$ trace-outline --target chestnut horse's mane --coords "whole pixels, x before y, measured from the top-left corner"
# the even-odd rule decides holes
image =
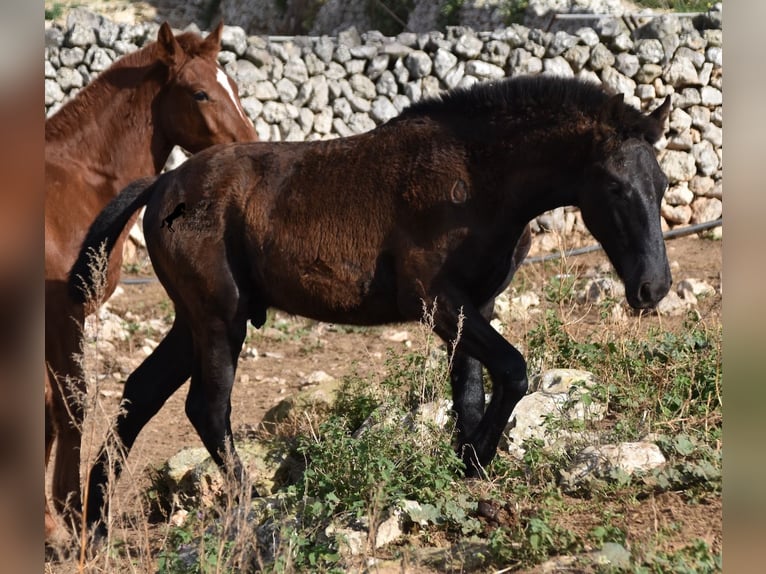
[[[158,82],[164,82],[168,67],[159,60],[157,41],[153,41],[140,49],[120,57],[108,68],[101,73],[64,105],[52,116],[45,121],[46,141],[69,136],[83,121],[93,118],[94,108],[101,102],[109,102],[111,94],[125,87],[138,85],[147,79],[150,74],[156,75]],[[174,36],[188,57],[194,57],[202,54],[202,38],[193,31]]]

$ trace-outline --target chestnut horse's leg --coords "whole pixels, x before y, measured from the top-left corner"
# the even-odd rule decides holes
[[[186,403],[186,414],[193,425],[216,464],[231,471],[235,480],[241,481],[243,469],[239,458],[235,451],[230,420],[231,406],[231,392],[235,377],[237,362],[246,333],[246,317],[226,321],[216,318],[210,318],[198,325],[200,330],[194,333],[195,357],[191,383]]]
[[[470,436],[478,426],[484,414],[485,404],[485,394],[483,382],[483,367],[479,361],[464,352],[459,342],[453,352],[452,365],[450,376],[452,391],[453,409],[456,415],[456,424],[458,436],[463,437]],[[488,321],[491,317],[494,306],[494,298],[481,309],[482,316]]]
[[[60,302],[66,296],[65,291],[46,286],[46,334],[45,338],[49,400],[46,409],[46,429],[46,465],[51,443],[55,437],[55,463],[52,480],[52,494],[54,508],[65,516],[68,521],[79,513],[81,505],[80,492],[80,458],[82,429],[84,414],[85,385],[81,366],[76,357],[81,351],[79,343],[84,319],[83,306]],[[59,296],[57,304],[50,304],[55,292]]]
[[[157,347],[127,379],[121,403],[121,412],[117,418],[114,433],[110,433],[100,452],[90,473],[87,496],[87,519],[90,526],[99,521],[106,512],[108,502],[105,497],[111,466],[115,479],[119,476],[123,463],[141,430],[176,390],[188,379],[192,372],[192,339],[187,323],[177,316],[171,329]],[[97,535],[106,535],[106,528],[103,522],[98,527]]]
[[[446,341],[455,340],[459,313],[462,309],[464,317],[461,336],[458,346],[463,352],[477,360],[486,367],[492,380],[492,397],[488,407],[476,428],[469,434],[459,437],[459,443],[467,474],[472,476],[481,475],[483,469],[494,457],[500,438],[513,409],[526,392],[528,384],[525,360],[519,351],[500,335],[478,309],[471,304],[468,298],[456,291],[439,294],[435,322],[435,332]]]

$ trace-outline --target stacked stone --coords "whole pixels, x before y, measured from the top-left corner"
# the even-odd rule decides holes
[[[263,140],[303,141],[346,136],[367,131],[397,115],[410,103],[445,90],[522,74],[546,74],[591,79],[626,95],[626,101],[643,110],[651,110],[671,94],[673,106],[667,138],[660,143],[660,162],[672,185],[663,201],[662,214],[668,226],[718,219],[722,210],[722,51],[720,27],[698,30],[689,18],[655,18],[634,34],[617,25],[578,29],[574,34],[562,31],[551,33],[516,25],[485,33],[457,26],[444,32],[404,33],[392,38],[373,32],[360,33],[351,27],[334,37],[296,37],[284,39],[249,36],[239,27],[225,27],[218,61],[237,82],[244,107]],[[46,28],[45,94],[48,115],[119,57],[156,38],[158,24],[116,24],[103,17],[73,9],[64,28]]]

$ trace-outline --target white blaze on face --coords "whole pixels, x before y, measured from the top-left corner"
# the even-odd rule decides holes
[[[245,122],[249,124],[252,124],[245,114],[229,83],[229,79],[225,72],[220,67],[217,70],[217,80],[221,86],[225,89],[235,107]]]

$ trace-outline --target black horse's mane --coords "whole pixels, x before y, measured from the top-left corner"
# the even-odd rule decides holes
[[[569,114],[574,110],[598,119],[606,103],[613,94],[600,85],[593,82],[575,78],[536,75],[512,77],[497,81],[477,83],[470,87],[456,89],[414,103],[403,111],[399,118],[406,119],[425,116],[442,119],[449,117],[468,119],[488,115],[496,117],[504,117],[524,115],[528,117],[532,114],[551,117]],[[645,115],[628,104],[619,103],[619,121],[615,127],[621,131],[644,131],[646,124]]]

